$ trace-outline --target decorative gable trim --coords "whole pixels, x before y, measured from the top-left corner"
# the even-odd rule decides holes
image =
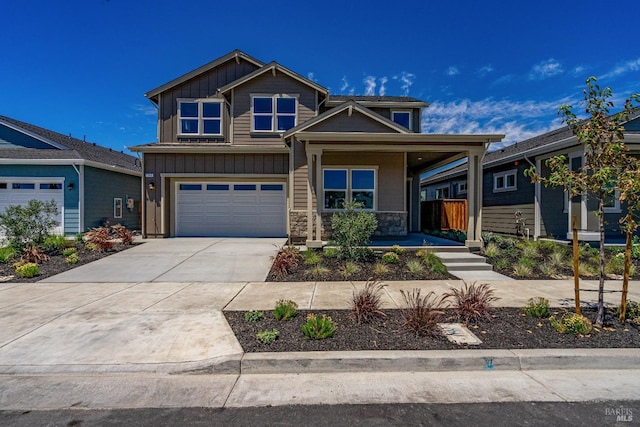
[[[219,92],[224,94],[241,85],[257,77],[269,72],[274,76],[279,72],[308,86],[317,91],[327,95],[328,91],[327,89],[310,80],[299,74],[294,72],[275,62],[272,62],[234,81],[229,84],[218,89]]]

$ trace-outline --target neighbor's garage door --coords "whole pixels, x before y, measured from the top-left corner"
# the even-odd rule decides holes
[[[286,235],[286,198],[285,185],[281,183],[246,183],[240,182],[232,183],[191,182],[176,184],[176,236],[227,236],[250,237],[280,237]]]
[[[9,205],[26,205],[28,201],[34,199],[46,202],[54,200],[58,209],[58,215],[54,218],[59,224],[53,231],[54,233],[63,234],[63,211],[64,201],[63,182],[22,179],[11,181],[0,181],[0,212],[4,212]]]

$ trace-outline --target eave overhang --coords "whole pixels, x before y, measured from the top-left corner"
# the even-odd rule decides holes
[[[128,147],[130,151],[144,153],[225,153],[229,154],[240,153],[288,153],[290,148],[285,145],[267,146],[245,145],[241,146],[225,144],[188,144],[180,143],[170,144],[165,143],[161,144],[152,144]]]

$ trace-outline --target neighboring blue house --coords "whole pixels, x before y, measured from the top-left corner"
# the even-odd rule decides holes
[[[140,229],[141,161],[133,156],[6,117],[0,115],[0,211],[4,211],[8,205],[25,204],[32,199],[47,201],[53,200],[58,204],[60,226],[54,231],[61,234],[74,235],[107,222],[112,225],[119,223],[134,231]]]

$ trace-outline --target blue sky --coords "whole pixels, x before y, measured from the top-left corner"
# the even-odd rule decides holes
[[[579,103],[586,78],[594,74],[602,86],[612,86],[618,108],[630,93],[640,92],[640,44],[635,21],[640,14],[640,2],[629,0],[614,3],[604,0],[519,2],[464,0],[408,0],[397,3],[386,1],[240,1],[226,2],[195,0],[181,2],[162,0],[25,0],[3,4],[2,65],[0,69],[0,114],[117,149],[156,141],[156,111],[142,94],[237,48],[265,62],[274,60],[328,88],[334,94],[410,95],[432,103],[421,119],[424,133],[506,133],[505,143],[520,141],[562,125],[555,114],[562,103]]]

